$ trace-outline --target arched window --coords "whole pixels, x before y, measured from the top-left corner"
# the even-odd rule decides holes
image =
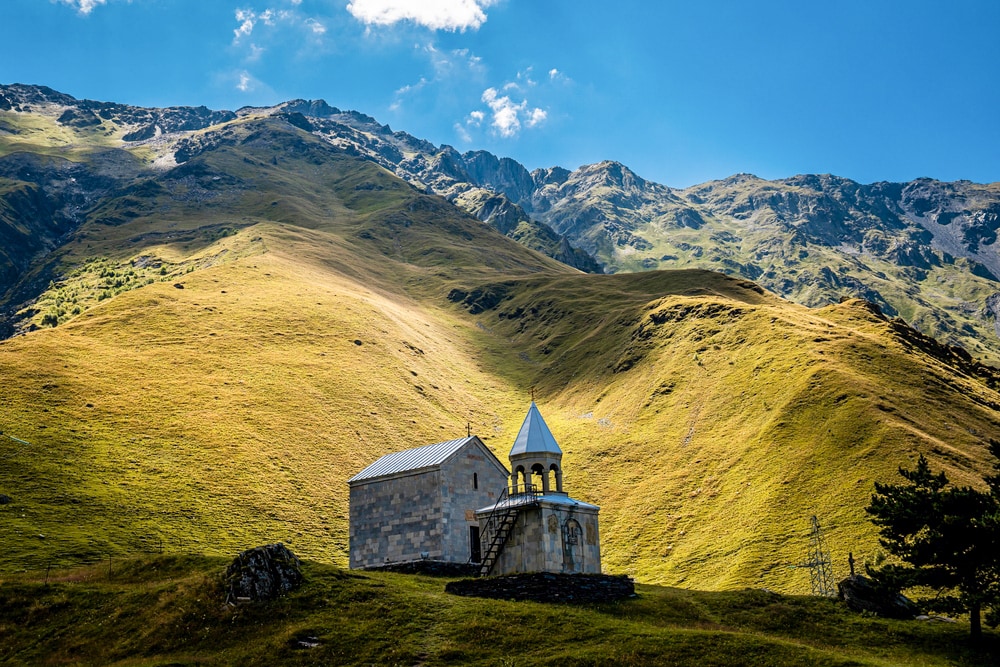
[[[568,519],[563,525],[563,572],[580,572],[584,571],[584,565],[583,532],[579,523],[574,519]]]
[[[548,491],[548,481],[545,469],[543,465],[535,462],[531,469],[531,474],[532,490],[546,492]],[[535,484],[535,477],[536,475],[540,477],[540,484]]]
[[[562,492],[562,474],[557,464],[553,463],[550,467],[550,471],[553,475],[555,480],[555,487],[557,492]]]

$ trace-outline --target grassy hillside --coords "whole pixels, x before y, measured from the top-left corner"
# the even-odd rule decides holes
[[[457,266],[474,275],[497,275],[497,269],[572,271],[510,242],[436,198],[420,195],[375,166],[341,155],[318,143],[296,147],[292,167],[270,164],[275,153],[287,154],[287,133],[255,135],[261,128],[239,127],[241,146],[217,150],[97,208],[64,251],[38,270],[61,275],[33,308],[38,324],[54,311],[61,324],[0,343],[0,371],[8,388],[0,400],[1,428],[34,446],[14,449],[1,460],[4,492],[16,500],[2,509],[16,546],[3,563],[12,568],[165,542],[169,549],[227,553],[251,542],[284,538],[305,555],[339,562],[346,559],[346,478],[385,451],[450,438],[468,423],[501,421],[490,405],[509,405],[511,387],[477,371],[476,351],[451,314],[416,301],[441,290]],[[322,152],[324,161],[311,165],[309,147]],[[268,166],[247,170],[245,159]]]
[[[898,323],[887,320],[858,300],[814,311],[787,303],[746,282],[701,271],[516,280],[474,291],[465,301],[474,303],[477,292],[508,295],[477,320],[515,355],[531,361],[533,378],[552,404],[545,415],[566,451],[567,488],[602,505],[602,539],[609,547],[604,566],[654,582],[716,588],[753,584],[794,591],[807,590],[809,572],[792,566],[805,560],[810,516],[815,513],[825,527],[837,574],[844,577],[849,550],[862,560],[875,557],[877,549],[862,509],[872,492],[872,479],[893,479],[897,467],[924,453],[957,483],[982,484],[980,474],[990,462],[983,440],[998,427],[998,394],[983,383],[994,374]]]
[[[721,665],[877,665],[993,665],[1000,653],[997,635],[988,631],[981,647],[969,648],[964,625],[905,622],[862,617],[827,599],[785,596],[754,590],[712,593],[638,585],[636,598],[613,604],[576,606],[461,598],[444,593],[442,579],[397,574],[351,573],[326,565],[307,563],[307,583],[286,597],[270,603],[232,608],[225,606],[220,576],[227,562],[223,559],[163,558],[113,563],[109,580],[106,563],[92,568],[49,573],[49,580],[5,577],[0,583],[0,653],[17,664],[142,665],[295,665],[318,664],[357,665],[653,665],[676,664]],[[297,648],[297,641],[309,638],[316,647]]]
[[[25,281],[45,286],[36,303],[20,304],[24,335],[0,342],[0,430],[31,445],[0,439],[0,491],[14,500],[0,507],[0,527],[8,537],[0,568],[8,572],[144,550],[225,555],[264,542],[284,541],[303,557],[341,566],[347,564],[347,479],[383,453],[464,435],[467,422],[504,459],[535,385],[542,411],[566,453],[566,487],[574,496],[600,505],[605,568],[650,582],[713,589],[750,585],[799,594],[808,590],[808,573],[793,566],[806,558],[810,514],[820,516],[840,576],[849,550],[862,562],[877,550],[862,511],[876,479],[891,479],[897,467],[924,453],[956,482],[974,483],[988,465],[984,443],[1000,422],[991,373],[946,348],[934,346],[855,301],[813,311],[781,300],[747,282],[703,271],[586,276],[515,244],[443,201],[418,192],[380,168],[326,144],[280,119],[243,118],[191,135],[183,164],[171,170],[142,172],[87,208],[84,222],[59,251],[32,265]]]

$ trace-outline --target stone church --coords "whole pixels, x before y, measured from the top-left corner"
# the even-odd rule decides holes
[[[497,500],[502,489],[506,488],[507,469],[477,436],[472,436],[389,454],[378,459],[349,480],[350,548],[350,568],[362,568],[425,559],[457,563],[478,562],[477,551],[480,541],[475,509]]]
[[[525,572],[601,573],[598,507],[573,499],[563,489],[562,452],[533,401],[509,453],[510,473],[476,435],[385,455],[348,480],[350,488],[350,567],[363,568],[425,559],[477,565],[480,575],[498,575]]]

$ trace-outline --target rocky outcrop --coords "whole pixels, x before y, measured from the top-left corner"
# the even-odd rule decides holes
[[[535,186],[532,176],[521,164],[509,158],[499,158],[486,151],[466,152],[462,157],[466,170],[473,182],[480,186],[504,195],[511,201],[520,206],[530,205]]]
[[[243,602],[271,600],[300,586],[304,579],[299,559],[284,544],[278,543],[258,547],[241,552],[227,568],[225,578],[226,602],[232,604]]]
[[[858,612],[865,612],[888,618],[911,620],[919,615],[920,611],[916,604],[900,593],[887,592],[878,588],[873,581],[860,575],[852,575],[838,583],[838,595],[851,610]]]
[[[90,100],[81,100],[45,87],[14,84],[0,86],[0,96],[8,106],[16,110],[25,110],[37,106],[47,106],[66,107],[58,119],[58,123],[77,128],[95,127],[109,120],[115,126],[131,129],[124,137],[126,141],[142,141],[160,134],[199,130],[236,118],[236,113],[229,111],[213,111],[204,106],[192,107],[145,108],[115,103]]]

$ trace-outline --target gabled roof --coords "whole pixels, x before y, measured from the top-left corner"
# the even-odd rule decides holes
[[[355,482],[380,477],[432,468],[440,465],[465,445],[473,441],[479,441],[477,435],[464,438],[442,442],[384,455],[348,480],[349,484]]]
[[[548,453],[557,454],[561,456],[562,452],[533,400],[527,414],[510,452],[509,456],[531,453]]]

